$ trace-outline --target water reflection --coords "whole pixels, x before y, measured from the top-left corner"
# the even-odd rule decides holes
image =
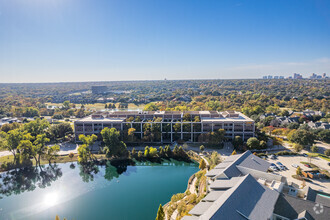
[[[38,167],[28,167],[20,169],[12,170],[1,174],[0,189],[0,195],[8,196],[14,194],[18,194],[22,193],[26,191],[32,191],[36,189],[36,187],[44,188],[51,185],[51,182],[55,181],[62,176],[62,172],[60,168],[55,164],[55,165],[44,167],[46,168],[41,169]],[[4,197],[0,196],[0,199]]]

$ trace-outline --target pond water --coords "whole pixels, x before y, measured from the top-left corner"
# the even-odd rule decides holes
[[[173,194],[185,191],[189,177],[198,170],[197,164],[174,161],[166,161],[161,164],[147,163],[139,163],[134,166],[128,166],[114,167],[109,162],[104,166],[98,166],[94,165],[83,167],[75,163],[60,164],[51,166],[44,167],[42,172],[38,169],[33,167],[28,169],[8,172],[1,175],[0,186],[0,220],[16,220],[20,219],[29,220],[53,220],[57,214],[62,220],[64,217],[68,220],[88,220],[109,219],[114,220],[118,219],[141,220],[155,219],[159,204],[164,204],[169,201]]]

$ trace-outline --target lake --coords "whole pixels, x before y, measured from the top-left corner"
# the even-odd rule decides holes
[[[0,182],[1,183],[0,202],[0,219],[5,220],[16,220],[20,219],[29,220],[54,220],[56,215],[59,215],[62,220],[64,217],[68,220],[87,220],[110,219],[114,220],[118,219],[141,220],[155,219],[159,205],[167,203],[170,199],[172,195],[186,190],[188,180],[191,175],[198,171],[198,164],[175,161],[166,161],[161,164],[153,163],[137,163],[136,166],[128,166],[114,167],[109,162],[104,166],[97,166],[95,165],[83,167],[75,163],[69,163],[43,167],[43,173],[35,167],[17,171],[12,171],[2,174]]]

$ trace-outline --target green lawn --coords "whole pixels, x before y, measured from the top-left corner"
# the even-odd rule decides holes
[[[323,154],[317,153],[308,153],[306,154],[312,157],[319,157],[330,162],[330,157],[327,156]]]

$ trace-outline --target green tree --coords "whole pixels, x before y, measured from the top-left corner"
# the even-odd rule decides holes
[[[45,132],[49,127],[50,126],[48,121],[44,119],[42,120],[38,118],[37,119],[28,123],[24,124],[23,129],[23,131],[27,131],[26,132],[31,134],[34,138],[35,137],[40,134],[44,134]]]
[[[70,101],[64,101],[63,104],[63,109],[67,110],[70,109]]]
[[[0,133],[1,139],[2,141],[0,142],[2,150],[3,149],[5,149],[9,151],[13,154],[14,158],[13,160],[14,164],[16,163],[18,158],[16,157],[17,149],[20,143],[20,142],[23,138],[23,134],[19,129],[15,129],[8,132],[9,133],[1,132]]]
[[[59,150],[60,152],[60,146],[58,145],[54,145],[52,146],[48,146],[46,149],[46,151],[44,155],[45,159],[48,160],[49,164],[51,164],[51,160],[54,160],[58,155]],[[72,158],[70,154],[74,155],[72,154],[74,153],[70,153],[69,156],[71,159],[72,161]]]
[[[295,130],[294,132],[289,135],[288,136],[288,140],[294,143],[300,144],[303,145],[313,145],[315,139],[315,135],[311,132],[310,131],[302,130],[298,129],[300,130]]]
[[[153,103],[149,103],[147,104],[146,104],[143,110],[146,111],[156,111],[160,109]]]
[[[235,136],[232,142],[233,145],[235,149],[239,149],[243,144],[243,140],[241,136]]]
[[[302,170],[299,166],[296,170],[296,174],[299,176],[303,175],[302,174]]]
[[[120,141],[120,132],[118,131],[114,128],[110,128],[106,127],[101,132],[102,137],[106,147],[105,146],[106,156],[109,158],[113,156],[116,157],[127,157],[128,155],[128,153],[126,145],[123,141]]]
[[[68,123],[62,123],[53,125],[49,128],[49,132],[51,136],[51,138],[56,139],[60,139],[65,137],[65,136],[73,134],[73,130],[70,124]]]
[[[87,163],[90,158],[90,151],[88,147],[84,143],[83,145],[79,145],[77,152],[78,150],[78,162],[83,164]]]
[[[252,137],[247,140],[247,145],[249,149],[259,149],[260,145],[260,143],[258,139],[254,137]]]
[[[40,164],[38,165],[41,166],[40,161],[41,156],[45,154],[47,149],[46,148],[46,143],[48,143],[50,141],[49,138],[46,137],[46,134],[41,134],[37,135],[35,140],[33,144],[34,144],[34,150],[36,155],[35,160],[36,158],[36,164]]]
[[[205,149],[204,145],[201,145],[200,148],[200,150],[202,153]]]
[[[156,218],[156,220],[165,220],[165,214],[162,206],[160,203]]]
[[[326,156],[330,156],[330,149],[325,150],[324,152]]]
[[[137,155],[135,148],[133,148],[131,154],[134,159]]]
[[[206,168],[206,164],[204,160],[205,159],[201,159],[199,165],[199,169],[204,170]]]
[[[318,138],[322,141],[327,142],[325,143],[330,143],[330,130],[327,130],[325,129],[321,131],[318,133]]]
[[[301,152],[299,151],[303,150],[304,146],[300,144],[296,143],[293,145],[293,147],[296,153],[297,152]]]
[[[134,134],[136,130],[135,128],[129,128],[128,131],[128,136],[130,141],[133,142],[135,137]]]
[[[144,157],[148,157],[146,158],[150,157],[150,150],[148,146],[146,146],[144,152]]]
[[[74,157],[74,153],[70,152],[69,155],[68,155],[71,160],[72,163],[72,158]]]

